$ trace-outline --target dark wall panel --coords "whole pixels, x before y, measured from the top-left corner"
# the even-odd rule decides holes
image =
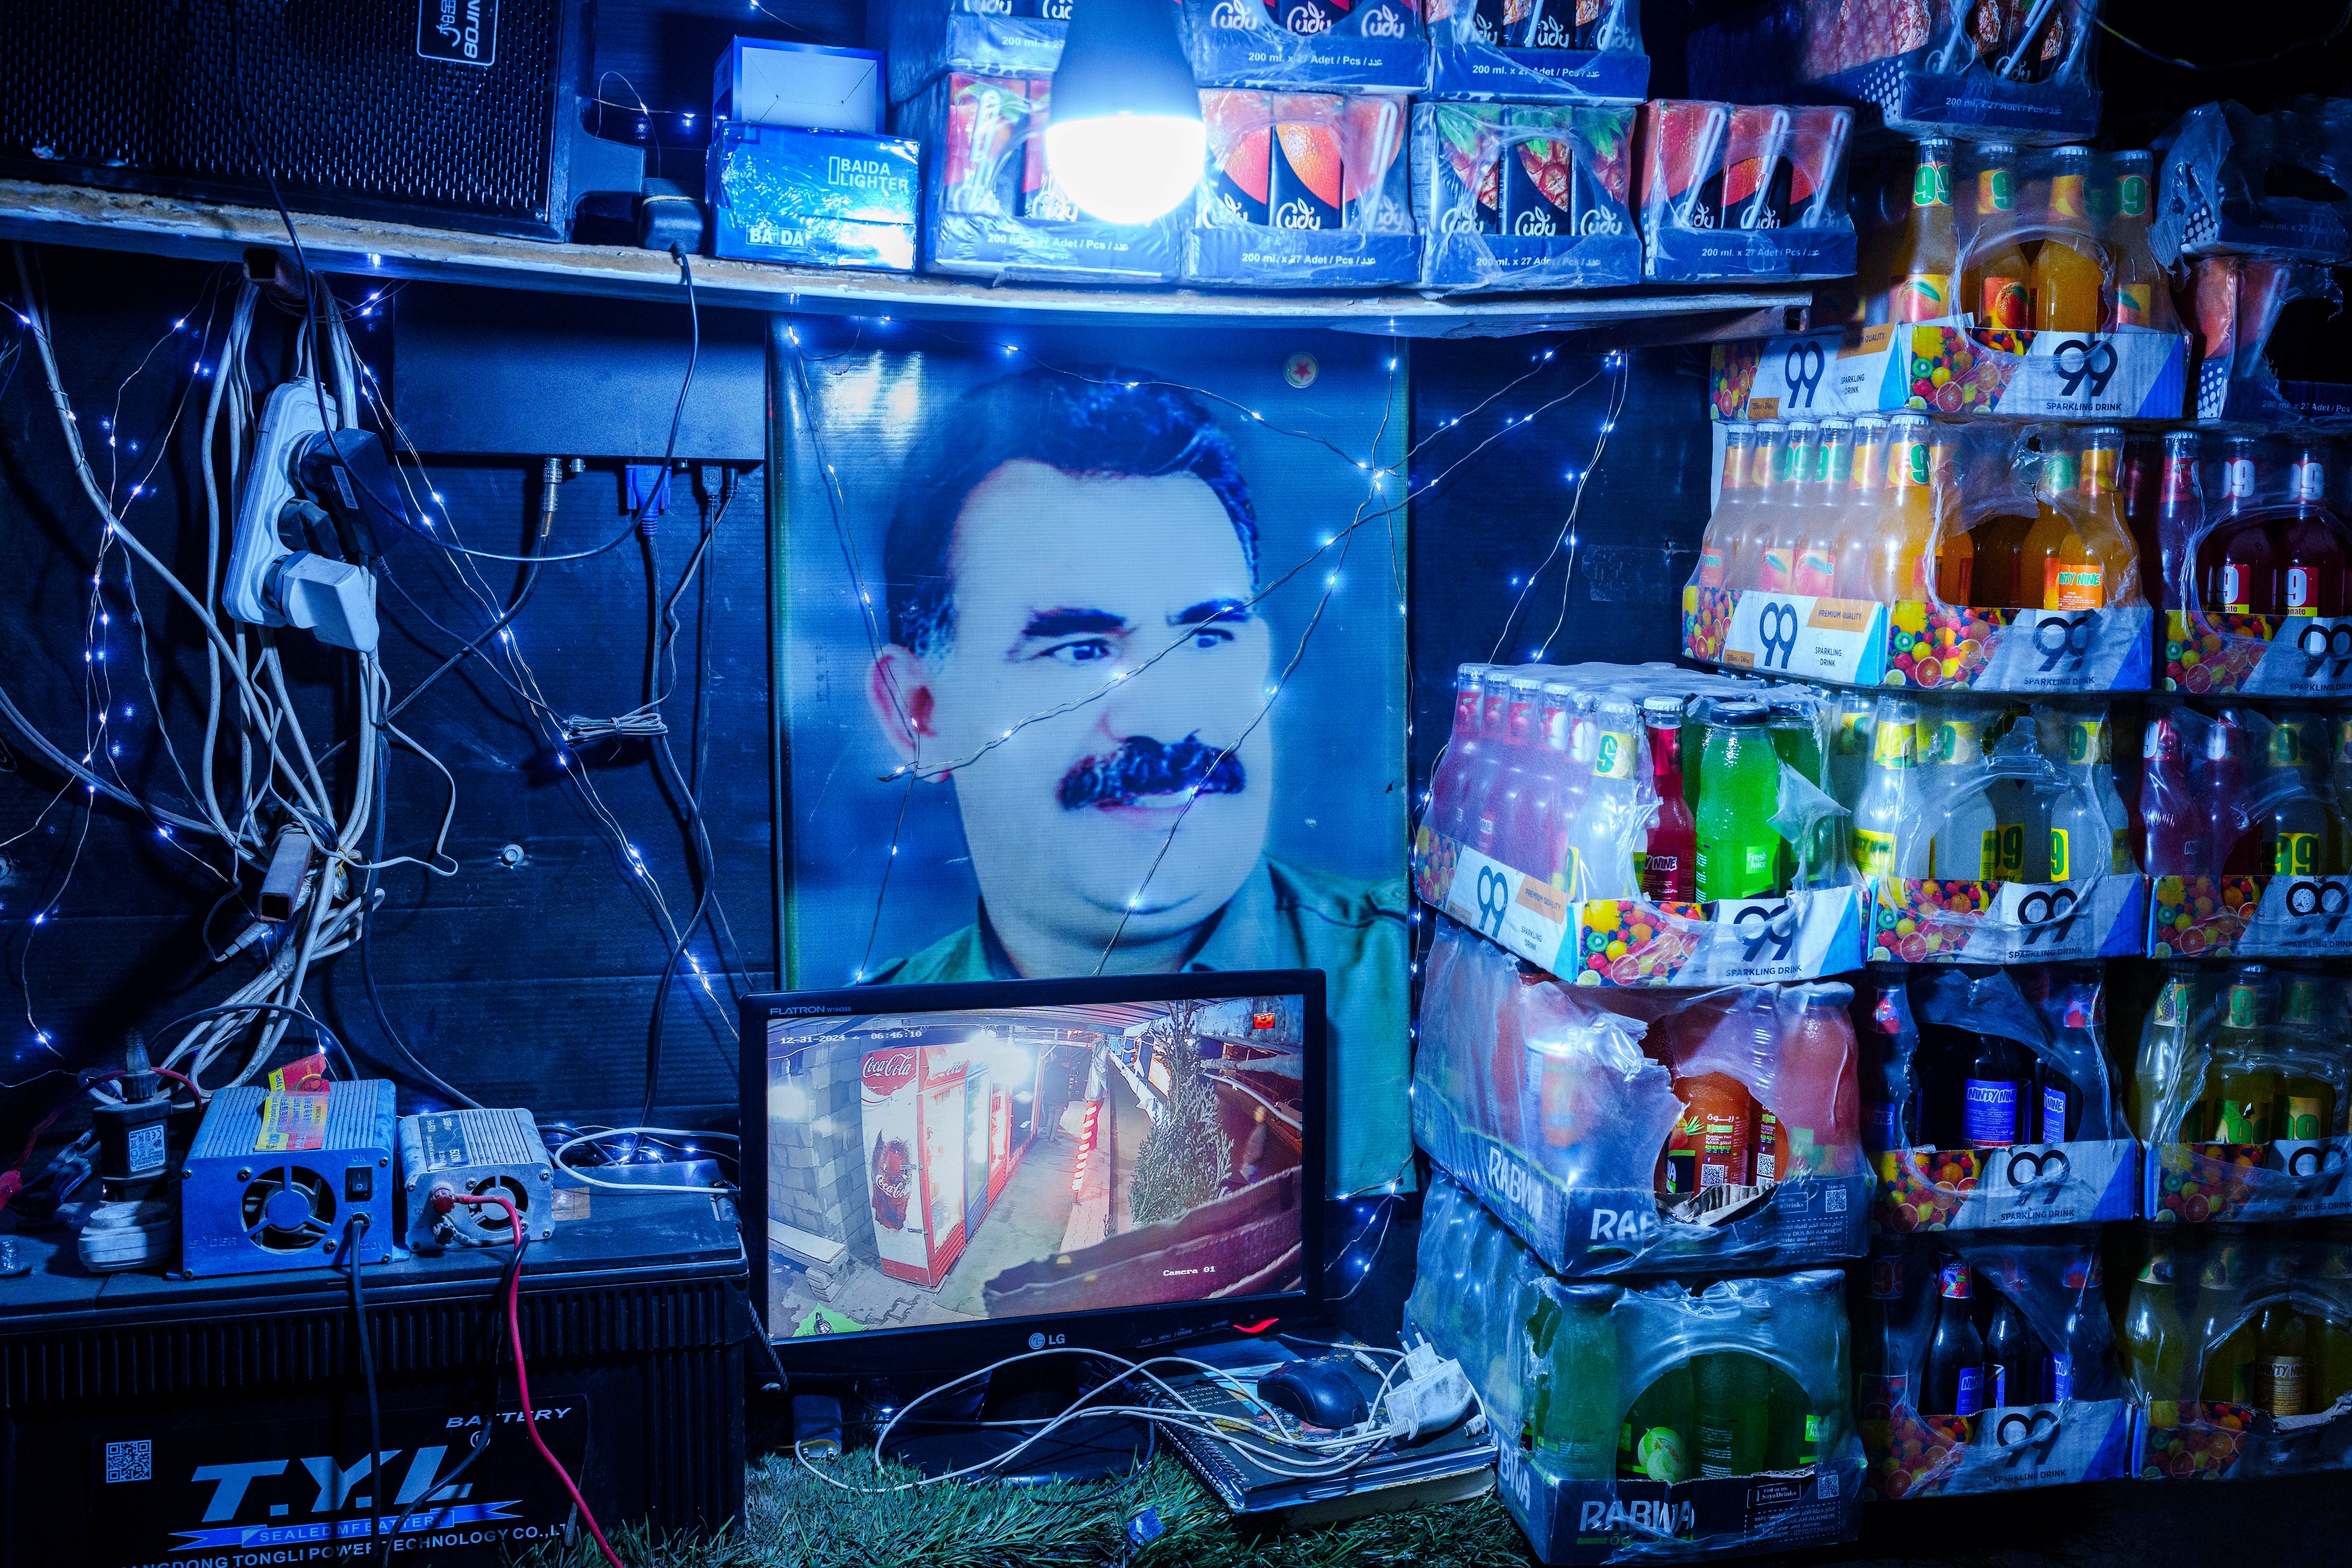
[[[391,1015],[425,1061],[483,1100],[575,1115],[634,1110],[643,1088],[650,1002],[669,950],[641,894],[656,884],[681,921],[695,904],[683,819],[640,741],[578,748],[566,769],[517,694],[476,660],[442,678],[398,721],[456,775],[455,877],[385,872],[373,966]],[[226,885],[135,816],[63,781],[1,730],[0,1010],[0,1137],[15,1136],[67,1088],[51,1070],[89,1066],[117,1050],[121,1033],[215,1002],[257,971],[253,951],[216,965],[205,956],[205,913]],[[0,681],[38,727],[77,755],[102,681],[110,720],[100,745],[138,792],[185,810],[188,798],[157,731],[119,546],[108,553],[102,605],[87,613],[100,520],[72,478],[40,366],[28,353],[0,359]],[[205,542],[196,435],[230,300],[222,271],[189,264],[52,248],[40,253],[61,371],[100,470],[114,458],[126,525],[191,580],[201,579]],[[702,795],[737,984],[772,984],[774,964],[769,769],[766,498],[758,466],[737,464],[740,484],[715,535],[706,627],[696,592],[680,599],[679,676],[667,710],[680,768],[688,763],[697,635],[709,637]],[[548,567],[512,632],[551,710],[614,717],[641,701],[648,630],[648,552],[666,596],[691,553],[699,524],[687,475],[651,539]],[[390,583],[380,592],[383,662],[396,694],[415,687],[456,645],[425,616],[470,638],[488,619],[443,550],[404,532],[387,541]],[[707,995],[688,970],[669,996],[661,1100],[675,1115],[707,1114],[733,1106],[732,1010],[718,946],[707,930],[688,949],[713,977]],[[472,547],[518,553],[535,534],[541,454],[432,460],[427,481]],[[133,577],[163,721],[184,763],[200,747],[205,677],[196,622],[143,570]],[[281,633],[297,705],[320,745],[352,730],[351,658]],[[626,531],[617,463],[599,463],[562,486],[551,555],[585,550]],[[394,750],[387,852],[424,854],[448,792],[432,766]],[[383,1054],[352,952],[325,963],[312,999],[362,1059]],[[399,291],[353,327],[362,356],[389,385]],[[257,380],[282,374],[296,316],[265,306],[255,331]],[[639,340],[646,379],[674,398],[685,351],[682,310],[673,344]],[[509,371],[531,352],[485,325],[476,352]],[[757,381],[698,380],[690,419],[705,399],[759,397]],[[478,560],[480,587],[498,600],[513,591],[516,567]],[[447,391],[407,399],[401,413],[425,425],[445,416]],[[210,942],[226,944],[247,918],[232,897],[211,918]],[[568,331],[593,342],[601,307],[574,300]],[[641,460],[658,458],[667,420],[640,420]],[[541,319],[530,330],[541,344],[561,326]]]

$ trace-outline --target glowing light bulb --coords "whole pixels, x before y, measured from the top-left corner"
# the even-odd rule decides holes
[[[1206,148],[1205,129],[1198,117],[1125,113],[1049,123],[1045,136],[1052,176],[1078,207],[1103,222],[1130,225],[1148,223],[1167,214],[1191,195],[1201,176]]]

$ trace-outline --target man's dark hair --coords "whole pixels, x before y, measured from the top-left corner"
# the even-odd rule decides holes
[[[1255,583],[1258,523],[1230,440],[1196,398],[1138,371],[1108,365],[1068,372],[1034,370],[978,386],[948,409],[927,441],[928,459],[910,473],[889,526],[883,553],[890,639],[923,657],[948,644],[955,631],[951,553],[955,522],[970,492],[1006,462],[1027,459],[1077,477],[1154,477],[1189,473],[1204,482],[1226,510]]]

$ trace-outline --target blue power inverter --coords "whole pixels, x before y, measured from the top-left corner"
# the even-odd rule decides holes
[[[394,1086],[386,1080],[333,1081],[323,1093],[292,1093],[247,1087],[225,1089],[214,1096],[183,1165],[179,1192],[183,1269],[196,1277],[310,1268],[339,1260],[354,1215],[368,1222],[354,1238],[362,1263],[381,1264],[398,1246]]]

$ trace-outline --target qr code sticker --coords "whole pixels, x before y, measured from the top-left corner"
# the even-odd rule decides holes
[[[1823,1470],[1818,1477],[1817,1495],[1823,1499],[1832,1500],[1839,1497],[1841,1478],[1835,1470]]]
[[[1845,1211],[1847,1205],[1847,1194],[1843,1186],[1831,1186],[1825,1192],[1825,1211],[1832,1213],[1841,1213]]]
[[[144,1481],[152,1479],[152,1440],[137,1440],[122,1442],[108,1442],[104,1447],[105,1482],[110,1483]]]

